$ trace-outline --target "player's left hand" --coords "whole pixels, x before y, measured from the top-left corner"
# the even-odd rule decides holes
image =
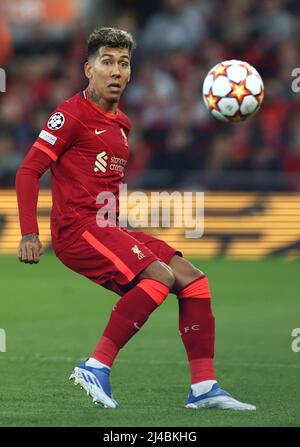
[[[35,264],[39,263],[40,257],[43,253],[42,245],[40,241],[37,233],[28,234],[23,236],[20,242],[18,253],[18,257],[20,261],[24,263]]]

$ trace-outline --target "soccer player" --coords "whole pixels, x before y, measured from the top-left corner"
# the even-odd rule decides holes
[[[51,228],[53,248],[57,256],[64,265],[100,285],[117,293],[121,297],[112,310],[109,321],[97,346],[88,359],[75,367],[70,377],[90,394],[95,402],[105,407],[116,408],[120,405],[113,398],[110,383],[110,370],[118,353],[142,327],[152,312],[158,308],[171,292],[177,295],[179,307],[179,328],[190,366],[191,387],[186,404],[186,408],[204,408],[213,407],[238,410],[255,410],[255,406],[237,401],[221,388],[216,381],[213,362],[214,354],[214,318],[211,308],[211,297],[207,277],[183,257],[181,253],[164,242],[140,231],[132,231],[118,225],[103,225],[103,219],[98,219],[103,203],[97,199],[99,193],[111,193],[116,199],[116,215],[118,215],[118,198],[119,188],[128,156],[128,136],[131,124],[128,118],[118,107],[120,98],[130,79],[130,61],[134,42],[131,35],[125,31],[111,28],[101,28],[94,31],[88,39],[88,54],[84,69],[88,82],[87,88],[58,106],[41,131],[18,171],[16,179],[16,186],[22,235],[18,255],[20,261],[31,264],[38,263],[42,253],[37,220],[37,203],[39,188],[39,176],[51,168],[53,204],[51,215]]]

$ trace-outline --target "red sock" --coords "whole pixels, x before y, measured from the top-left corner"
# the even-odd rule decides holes
[[[207,380],[215,380],[213,361],[214,353],[214,317],[211,310],[211,300],[207,277],[201,277],[190,284],[180,291],[178,296],[179,306],[179,326],[180,332],[187,354],[190,366],[191,380],[192,384]]]
[[[108,323],[92,357],[110,367],[111,367],[119,351],[142,326],[147,320],[149,316],[164,300],[167,296],[170,289],[165,285],[155,280],[149,279],[144,279],[136,286],[124,295],[117,303],[114,307]]]
[[[119,347],[111,340],[108,338],[104,336],[102,336],[96,348],[94,353],[90,356],[93,358],[97,360],[110,367],[111,367],[113,362],[119,351]]]

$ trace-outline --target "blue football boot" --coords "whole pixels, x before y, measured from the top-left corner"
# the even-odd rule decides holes
[[[256,410],[256,406],[249,404],[240,402],[232,397],[229,393],[220,388],[217,382],[212,386],[211,390],[197,397],[193,395],[192,390],[189,393],[186,404],[186,408],[195,408],[193,409],[202,408],[217,408],[221,409],[244,410]]]
[[[90,367],[85,365],[85,362],[83,362],[76,366],[71,374],[69,379],[74,381],[75,385],[79,384],[82,388],[86,390],[87,394],[93,398],[93,403],[101,405],[105,408],[118,408],[119,404],[114,400],[112,395],[109,376],[110,372],[110,368],[96,368]]]

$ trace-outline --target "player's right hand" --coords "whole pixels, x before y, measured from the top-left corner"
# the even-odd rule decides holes
[[[43,253],[42,245],[40,241],[37,233],[28,234],[23,236],[20,242],[18,252],[18,257],[20,261],[29,264],[35,264],[39,263],[40,257]]]

